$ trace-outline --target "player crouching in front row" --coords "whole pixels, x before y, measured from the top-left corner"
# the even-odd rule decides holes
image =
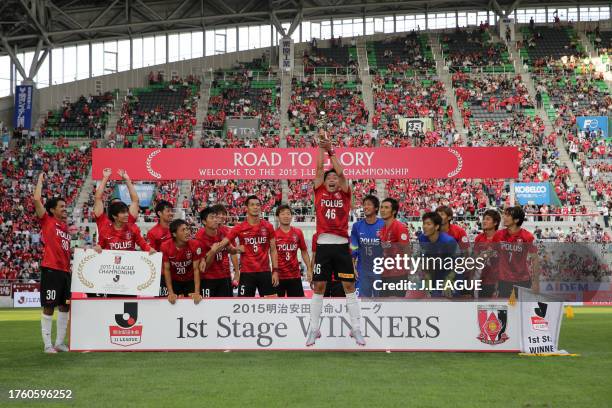
[[[202,299],[200,292],[200,284],[199,263],[202,256],[202,250],[198,241],[191,238],[191,233],[190,228],[186,221],[179,219],[171,222],[169,228],[172,239],[166,241],[161,245],[161,249],[163,256],[163,268],[164,276],[168,292],[168,301],[173,305],[176,301],[178,296],[191,296],[197,305]]]

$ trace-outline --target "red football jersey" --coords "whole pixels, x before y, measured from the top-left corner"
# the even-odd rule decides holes
[[[498,280],[498,257],[488,257],[485,266],[481,272],[481,279],[483,284],[491,285],[496,283]],[[477,253],[484,250],[494,248],[493,240],[494,236],[488,238],[484,232],[482,232],[475,237],[474,251]]]
[[[240,257],[240,272],[245,273],[271,271],[269,254],[270,244],[270,240],[274,238],[274,227],[267,221],[262,219],[258,224],[252,225],[245,221],[237,225],[230,230],[226,237],[231,241],[237,238],[240,245],[244,245],[245,251]]]
[[[405,245],[401,245],[404,244],[409,243],[409,232],[405,224],[395,219],[388,228],[385,224],[380,231],[379,235],[381,244],[385,257],[394,257],[398,254],[402,255],[405,250]],[[403,270],[389,269],[391,270],[385,270],[383,274],[385,276],[403,276],[407,275],[407,271]]]
[[[149,251],[151,248],[142,236],[140,230],[136,224],[130,223],[125,224],[121,230],[115,229],[113,225],[105,221],[99,217],[96,221],[98,228],[98,243],[103,249],[110,250],[122,250],[135,251],[137,245],[144,251]]]
[[[299,229],[294,227],[290,227],[290,231],[286,232],[279,228],[275,231],[276,245],[278,253],[278,257],[279,279],[293,279],[301,277],[297,253],[298,253],[298,249],[303,250],[307,249],[303,234],[303,232]]]
[[[351,192],[350,187],[346,193],[340,190],[333,193],[328,192],[324,183],[315,190],[316,227],[316,233],[321,234],[326,233],[348,238],[348,227],[351,204]]]
[[[230,274],[228,252],[228,248],[227,245],[224,249],[216,254],[211,265],[206,268],[204,273],[200,278],[207,279],[213,279],[230,278]],[[202,262],[205,262],[206,255],[210,250],[213,244],[222,241],[225,236],[218,230],[216,236],[209,236],[206,232],[206,228],[201,228],[196,235],[196,238],[202,247]],[[227,259],[227,270],[224,264]]]
[[[231,274],[230,259],[231,256],[228,252],[227,254],[228,255],[223,257],[223,267],[227,274]],[[231,229],[231,228],[225,225],[220,225],[218,229],[224,239],[226,237]],[[233,240],[230,244],[235,246],[235,242]]]
[[[529,232],[522,228],[515,234],[510,234],[506,228],[497,231],[493,238],[493,242],[498,243],[496,247],[498,251],[498,269],[499,279],[504,281],[515,282],[526,281],[530,280],[530,274],[527,262],[528,254],[537,252],[536,247],[532,244],[534,241],[534,236]]]
[[[45,212],[44,216],[40,218],[42,242],[44,246],[43,258],[40,266],[70,273],[70,236],[66,223],[59,220]]]
[[[157,252],[161,251],[161,247],[164,242],[171,239],[171,235],[169,229],[169,228],[162,227],[158,222],[156,225],[147,232],[147,240],[151,247],[153,247]]]
[[[392,223],[388,228],[385,224],[380,231],[380,241],[386,243],[409,243],[409,232],[405,224],[396,219]]]
[[[96,218],[96,223],[101,222],[106,222],[110,225],[112,225],[112,222],[108,216],[106,212],[103,212],[100,217]],[[128,223],[136,223],[136,218],[134,217],[129,213],[128,214]]]
[[[164,263],[168,262],[170,265],[171,280],[176,281],[189,281],[194,279],[193,261],[198,260],[202,257],[202,249],[199,242],[196,240],[190,240],[185,247],[178,248],[173,240],[169,240],[160,245]]]
[[[458,244],[461,249],[463,250],[469,247],[469,243],[467,234],[465,230],[461,227],[455,224],[450,224],[447,234],[454,238]]]

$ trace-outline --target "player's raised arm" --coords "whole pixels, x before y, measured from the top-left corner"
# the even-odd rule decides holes
[[[316,173],[314,181],[314,188],[316,189],[322,185],[324,181],[324,163],[326,152],[324,148],[320,146],[317,157],[317,162]]]
[[[41,218],[45,215],[46,211],[44,204],[42,202],[42,186],[45,176],[45,174],[41,172],[39,175],[37,183],[33,194],[33,198],[35,207],[35,211],[38,218]]]
[[[335,155],[333,148],[329,147],[328,154],[334,170],[338,176],[338,186],[343,192],[347,192],[349,187],[348,182],[343,172],[343,168],[339,160]]]
[[[140,210],[139,203],[139,198],[135,188],[129,176],[125,170],[119,169],[118,173],[124,181],[128,190],[130,197],[131,203],[129,207],[129,212],[133,217],[137,219]]]
[[[104,211],[104,205],[103,198],[106,185],[112,173],[112,169],[106,167],[103,171],[103,177],[99,185],[96,190],[94,198],[94,204],[93,211],[96,218],[101,216]]]

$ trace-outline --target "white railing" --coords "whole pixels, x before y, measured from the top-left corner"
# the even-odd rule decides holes
[[[302,72],[296,72],[294,76],[298,78],[314,78],[315,80],[321,78],[325,80],[330,79],[334,79],[339,77],[343,77],[350,81],[355,81],[359,76],[358,67],[313,67],[313,72],[311,73],[306,72],[306,67],[302,67]]]
[[[230,70],[228,71],[216,71],[212,73],[212,79],[219,81],[233,81],[237,75],[243,76],[246,70]],[[252,70],[252,81],[278,80],[278,73],[274,71],[263,72],[260,70]]]

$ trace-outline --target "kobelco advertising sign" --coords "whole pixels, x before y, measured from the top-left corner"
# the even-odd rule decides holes
[[[552,200],[551,195],[551,188],[550,183],[515,183],[514,188],[515,197],[520,205],[537,204],[535,205],[551,204]]]

